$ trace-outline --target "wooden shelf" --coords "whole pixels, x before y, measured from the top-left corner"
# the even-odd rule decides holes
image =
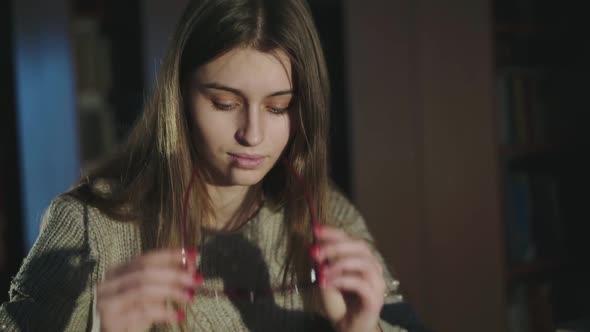
[[[585,240],[587,212],[586,192],[590,182],[589,169],[586,153],[590,147],[586,106],[583,77],[588,76],[588,68],[585,64],[587,53],[583,46],[583,1],[576,5],[557,5],[547,2],[518,2],[504,0],[493,2],[494,14],[492,28],[496,68],[498,125],[501,142],[520,142],[516,144],[503,144],[498,147],[498,161],[503,179],[501,190],[504,207],[506,261],[504,274],[508,305],[523,310],[519,313],[511,312],[510,331],[555,331],[557,324],[585,316],[590,289],[587,282],[589,272],[587,266],[589,250]],[[522,250],[530,243],[541,257],[517,264],[514,259],[522,256]]]

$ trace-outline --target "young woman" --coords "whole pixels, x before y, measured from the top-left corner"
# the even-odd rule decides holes
[[[182,329],[192,331],[305,331],[333,329],[342,332],[399,330],[379,318],[383,304],[398,301],[397,286],[373,246],[363,220],[351,203],[328,184],[327,155],[329,86],[322,50],[305,0],[199,0],[190,2],[178,25],[151,99],[125,144],[103,166],[83,178],[77,186],[52,202],[44,217],[42,232],[11,286],[10,301],[0,308],[0,326],[7,330],[130,331],[153,329]]]

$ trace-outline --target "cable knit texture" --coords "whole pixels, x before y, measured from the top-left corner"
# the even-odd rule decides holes
[[[0,306],[0,331],[86,331],[99,330],[99,320],[95,308],[95,287],[108,268],[124,263],[155,245],[155,238],[141,232],[137,224],[118,222],[107,217],[98,210],[64,194],[53,201],[43,217],[41,233],[10,286],[10,301]],[[307,291],[306,283],[299,283],[297,288],[281,290],[281,272],[285,259],[285,244],[282,213],[263,206],[256,215],[237,231],[226,233],[209,233],[204,236],[199,265],[205,278],[202,292],[198,290],[194,303],[187,309],[186,331],[325,331],[331,329],[324,320],[303,310],[301,294]],[[331,192],[329,201],[334,223],[353,236],[364,239],[372,245],[372,239],[361,216],[351,203],[339,193]],[[389,289],[385,303],[397,302],[396,283],[384,264],[384,277]],[[382,331],[403,331],[381,320]],[[382,263],[382,257],[376,252]]]

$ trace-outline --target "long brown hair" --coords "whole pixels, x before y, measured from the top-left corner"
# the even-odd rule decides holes
[[[263,52],[284,51],[291,59],[294,94],[291,113],[293,137],[283,153],[304,180],[304,187],[278,162],[265,177],[262,184],[267,204],[284,210],[288,244],[288,254],[284,270],[284,283],[292,276],[304,281],[308,278],[310,265],[307,248],[311,240],[308,211],[305,199],[305,190],[309,191],[314,199],[319,222],[328,220],[325,204],[328,186],[327,171],[327,157],[329,86],[324,56],[308,5],[304,0],[200,0],[190,2],[179,22],[153,91],[138,122],[134,125],[128,138],[106,163],[83,178],[73,193],[117,220],[138,222],[146,229],[152,229],[157,236],[157,247],[179,247],[181,242],[182,199],[194,166],[199,164],[199,154],[192,141],[190,117],[186,109],[184,92],[190,77],[200,66],[237,47],[251,47]],[[213,213],[209,197],[205,189],[203,171],[199,169],[193,185],[189,213],[188,238],[194,241],[186,245],[196,245],[203,220]]]

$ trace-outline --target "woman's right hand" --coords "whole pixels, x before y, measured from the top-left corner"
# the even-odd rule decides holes
[[[101,331],[108,332],[149,329],[153,324],[164,323],[173,323],[185,319],[183,310],[176,311],[169,305],[171,301],[183,307],[193,301],[195,289],[202,285],[203,280],[202,275],[196,272],[195,262],[196,250],[187,250],[187,267],[182,267],[182,255],[180,250],[161,250],[151,252],[138,257],[127,263],[114,268],[108,271],[104,281],[97,285],[97,308],[100,319]]]

